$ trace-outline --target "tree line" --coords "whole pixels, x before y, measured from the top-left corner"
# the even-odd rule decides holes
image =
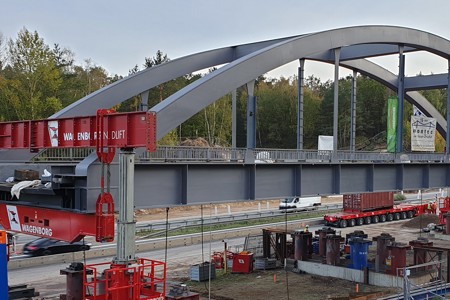
[[[74,52],[57,44],[47,45],[44,40],[36,31],[32,32],[24,27],[15,38],[6,39],[0,33],[0,121],[39,119],[46,118],[68,105],[97,90],[123,78],[119,74],[111,75],[102,67],[95,64],[89,59],[85,59],[81,65],[75,63]],[[296,149],[297,137],[297,111],[298,79],[295,75],[288,78],[268,78],[263,75],[255,80],[255,95],[257,99],[257,148]],[[358,150],[372,150],[385,147],[386,132],[387,99],[396,93],[366,76],[358,75],[357,84],[356,144]],[[183,123],[159,142],[165,145],[176,145],[185,139],[201,137],[207,140],[210,145],[230,146],[232,122],[231,107],[231,94],[227,94]],[[329,81],[323,82],[318,78],[311,76],[305,79],[304,96],[304,149],[317,149],[317,135],[333,135],[333,82]],[[339,79],[339,120],[338,145],[339,149],[348,149],[350,136],[350,105],[352,77]],[[205,75],[197,73],[188,74],[155,87],[148,92],[148,108],[152,107],[172,94]],[[246,121],[247,89],[243,86],[237,90],[237,147],[246,147]],[[428,90],[421,92],[437,109],[442,115],[446,115],[447,90]],[[136,65],[129,70],[129,75],[154,66],[170,61],[169,56],[158,50],[154,57],[145,57],[142,66]],[[141,96],[134,96],[113,108],[119,111],[136,111],[141,109]],[[409,117],[412,113],[412,105],[405,103],[404,144],[405,151],[410,150],[410,130]],[[436,151],[443,151],[445,143],[442,137],[438,136]],[[216,68],[211,68],[208,72],[214,72]]]

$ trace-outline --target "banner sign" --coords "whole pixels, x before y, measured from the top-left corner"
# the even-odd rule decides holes
[[[387,123],[387,151],[392,153],[396,152],[397,129],[398,109],[398,99],[395,97],[389,97],[388,100]]]
[[[435,152],[435,141],[436,123],[436,119],[423,116],[411,116],[411,151],[422,151]]]

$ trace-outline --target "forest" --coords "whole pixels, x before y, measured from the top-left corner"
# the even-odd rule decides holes
[[[23,27],[15,38],[7,38],[0,35],[0,121],[27,120],[44,119],[68,105],[97,90],[123,78],[121,75],[111,74],[101,66],[94,64],[91,59],[85,59],[82,64],[76,64],[73,51],[58,44],[47,45],[37,31],[32,32]],[[296,148],[298,80],[296,75],[286,78],[268,78],[263,74],[256,79],[255,92],[257,99],[257,148],[292,149]],[[357,80],[356,149],[366,151],[386,149],[386,129],[387,99],[397,93],[366,76],[358,75]],[[231,146],[231,92],[195,115],[158,142],[162,145],[179,145],[183,140],[203,137],[212,146]],[[304,98],[304,149],[317,149],[317,135],[333,135],[333,81],[322,82],[319,78],[311,76],[305,79]],[[339,116],[338,149],[348,149],[350,137],[350,117],[351,77],[339,79]],[[148,103],[150,108],[170,95],[207,74],[196,73],[186,75],[152,88],[149,93]],[[237,147],[246,147],[246,114],[247,92],[245,85],[237,90]],[[159,50],[155,54],[144,57],[142,65],[130,66],[129,75],[133,74],[147,68],[170,61],[169,55]],[[447,89],[420,91],[436,108],[442,115],[446,116]],[[404,146],[405,151],[410,151],[410,119],[413,109],[410,103],[405,103]],[[119,111],[135,111],[140,109],[140,97],[136,96],[113,108]],[[443,138],[437,133],[436,140],[436,152],[442,152],[445,145]],[[214,72],[215,68],[211,68],[208,72]]]

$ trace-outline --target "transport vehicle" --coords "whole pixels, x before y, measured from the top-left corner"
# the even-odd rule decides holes
[[[394,205],[394,192],[379,192],[377,193],[369,193],[344,195],[343,200],[343,211],[335,213],[326,214],[324,217],[325,225],[334,226],[343,228],[381,222],[387,222],[397,220],[413,218],[414,217],[424,213],[433,213],[428,210],[428,203],[420,204],[404,204]]]
[[[28,243],[24,245],[23,253],[27,255],[36,256],[56,254],[72,252],[83,251],[91,249],[89,244],[84,244],[83,241],[75,242],[71,243],[63,241],[46,238],[39,238]]]
[[[294,197],[286,198],[280,202],[279,209],[282,210],[288,210],[292,211],[297,210],[304,210],[308,208],[315,207],[321,205],[321,198],[322,197],[319,196],[315,197]]]

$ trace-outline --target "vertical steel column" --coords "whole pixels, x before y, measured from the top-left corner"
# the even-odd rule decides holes
[[[7,260],[8,262],[7,253],[8,241],[7,232],[4,230],[0,230],[0,299],[8,299],[8,277]]]
[[[140,95],[141,100],[140,105],[140,111],[147,111],[148,109],[148,102],[149,90],[142,92]]]
[[[398,113],[397,134],[397,138],[396,153],[403,153],[403,134],[404,112],[404,75],[405,61],[405,57],[403,53],[404,46],[402,44],[399,48],[399,64],[398,87]]]
[[[350,151],[355,151],[356,137],[356,95],[357,75],[357,71],[353,71],[352,83],[351,98],[351,122],[350,143]]]
[[[333,151],[335,155],[338,148],[338,94],[339,90],[338,86],[339,82],[339,74],[340,52],[341,48],[336,48],[335,50],[334,48],[335,61],[334,82],[334,99],[333,120]]]
[[[303,128],[304,120],[304,66],[305,60],[300,58],[299,63],[300,61],[300,66],[298,69],[298,102],[297,125],[297,149],[299,150],[303,150],[303,144],[304,126]]]
[[[248,95],[247,106],[247,148],[252,149],[256,148],[256,97],[254,97],[254,86],[255,82],[254,80],[248,83],[247,84]]]
[[[135,252],[135,225],[136,223],[134,217],[134,166],[135,154],[134,150],[126,149],[121,149],[119,153],[119,218],[117,222],[117,254],[113,261],[114,264],[121,264],[126,265],[136,261]]]
[[[237,100],[236,98],[237,96],[237,92],[238,91],[234,90],[232,92],[232,148],[236,148],[236,144],[237,126],[236,122],[237,116],[236,112],[237,112],[236,104]]]
[[[447,96],[447,116],[446,114],[447,121],[446,140],[446,149],[445,154],[450,154],[450,60],[448,60],[448,84],[447,91],[448,95]]]

